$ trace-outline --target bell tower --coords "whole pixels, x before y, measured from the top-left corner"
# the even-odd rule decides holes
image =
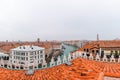
[[[40,38],[37,38],[37,42],[40,43]]]
[[[97,41],[99,41],[99,34],[97,34]]]

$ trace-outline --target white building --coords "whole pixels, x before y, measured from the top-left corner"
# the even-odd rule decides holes
[[[19,46],[19,47],[12,49],[11,48],[10,57],[10,61],[12,64],[12,65],[26,68],[27,69],[31,69],[38,68],[39,63],[40,64],[42,64],[43,60],[45,60],[45,48],[40,47],[36,46]]]
[[[2,52],[0,52],[0,57],[8,57],[9,55]]]

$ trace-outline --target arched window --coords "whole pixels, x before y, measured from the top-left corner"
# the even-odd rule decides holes
[[[99,50],[96,50],[96,53],[99,53]]]
[[[88,48],[87,51],[88,52],[89,52]]]
[[[118,52],[119,51],[115,51],[116,55]]]
[[[110,52],[113,53],[113,51]]]
[[[104,54],[104,51],[100,52]]]
[[[83,50],[86,51],[86,49]]]

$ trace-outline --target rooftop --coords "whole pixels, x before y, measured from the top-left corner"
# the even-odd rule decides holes
[[[60,45],[60,43],[56,42],[50,42],[46,41],[48,42],[38,42],[40,43],[36,42],[20,42],[22,43],[16,42],[0,42],[0,51],[4,52],[5,53],[9,54],[11,49],[21,46],[28,45],[32,45],[42,47],[44,47],[46,50],[52,48],[54,44],[55,45]]]
[[[20,70],[12,70],[0,68],[0,73],[1,75],[0,80],[7,80],[7,79],[11,80],[15,79],[16,80],[103,80],[102,77],[103,79],[103,74],[101,77],[101,72],[98,72],[93,69],[94,68],[89,69],[91,68],[87,68],[86,64],[85,66],[83,62],[87,62],[86,60],[79,58],[80,59],[76,59],[72,61],[72,65],[68,66],[64,64],[62,64],[58,66],[53,66],[55,67],[40,70],[36,70],[34,74],[35,75],[26,75],[26,71]],[[93,65],[93,67],[94,67],[93,63],[91,66]],[[89,66],[91,63],[89,64],[88,62]]]
[[[0,52],[0,56],[7,56],[9,55],[2,52]]]
[[[35,51],[40,50],[44,50],[46,48],[35,46],[26,45],[24,46],[20,46],[16,48],[10,50],[17,51]]]
[[[89,49],[97,48],[95,49],[104,48],[120,48],[120,40],[100,40],[98,41],[93,41],[89,42],[83,46],[80,50],[84,51],[83,50],[84,48]]]

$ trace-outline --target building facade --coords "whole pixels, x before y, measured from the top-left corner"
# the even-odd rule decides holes
[[[84,51],[86,51],[84,52],[96,54],[99,53],[100,55],[103,54],[109,55],[113,54],[120,55],[120,40],[101,40],[97,41],[92,41],[85,45],[79,50]]]
[[[9,62],[10,60],[11,64],[19,67],[25,67],[27,69],[32,69],[37,68],[40,63],[41,65],[44,59],[45,61],[45,48],[40,47],[36,46],[19,46],[19,47],[12,49],[11,49],[10,53],[10,57]]]

